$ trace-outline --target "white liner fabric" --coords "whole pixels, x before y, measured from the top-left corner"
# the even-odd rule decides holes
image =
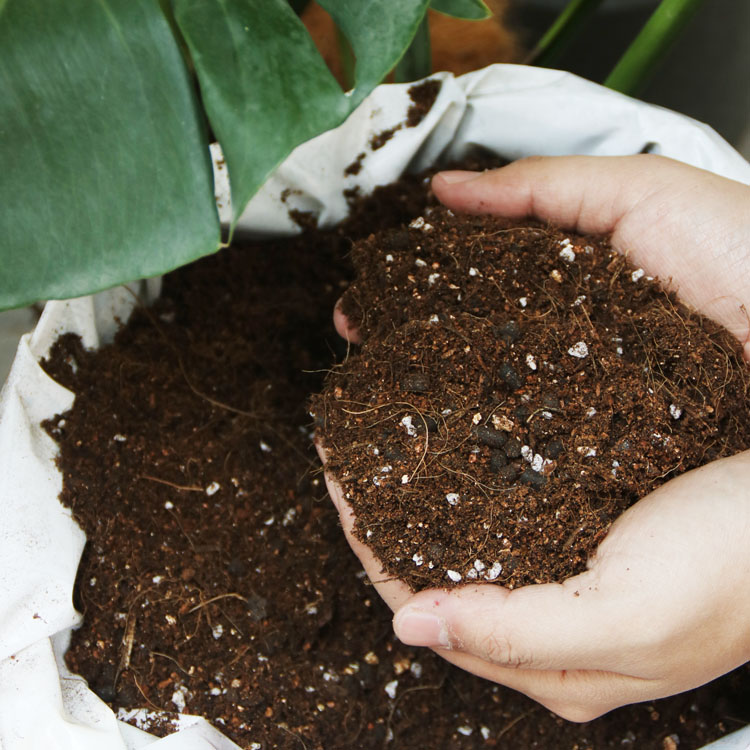
[[[126,320],[138,297],[149,301],[159,294],[158,279],[83,298],[48,303],[35,331],[22,337],[10,375],[0,395],[0,748],[6,749],[134,750],[147,747],[159,750],[237,750],[237,746],[200,717],[181,716],[176,733],[161,739],[120,721],[80,678],[69,673],[61,659],[71,631],[81,620],[72,605],[72,588],[85,536],[58,501],[62,478],[55,465],[56,445],[40,427],[40,421],[71,408],[74,395],[51,380],[38,365],[58,336],[66,332],[79,333],[87,347],[95,348],[111,339],[119,320]],[[509,65],[496,65],[458,78],[439,73],[443,85],[434,106],[418,127],[398,129],[382,148],[372,151],[370,138],[403,122],[411,102],[407,85],[380,85],[343,125],[300,146],[278,169],[240,217],[238,230],[251,236],[290,235],[300,230],[288,217],[291,208],[315,212],[322,227],[337,223],[348,213],[344,190],[358,187],[363,194],[397,179],[404,171],[424,169],[441,157],[458,160],[478,144],[510,159],[531,155],[589,154],[600,155],[633,155],[651,143],[651,150],[750,184],[750,165],[710,128],[684,116],[625,97],[564,72]],[[217,201],[223,222],[231,217],[226,170],[220,169],[220,151],[215,147]],[[750,746],[750,726],[706,747],[712,750],[747,750]],[[345,168],[364,152],[359,174],[344,176]]]

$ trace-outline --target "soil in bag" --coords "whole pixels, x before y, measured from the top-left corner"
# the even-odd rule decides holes
[[[466,437],[448,468],[470,474],[484,485],[511,488],[529,518],[539,519],[553,488],[568,474],[586,469],[586,492],[600,480],[607,502],[585,510],[585,528],[574,537],[565,525],[561,544],[570,560],[546,562],[527,544],[529,530],[519,522],[511,542],[483,555],[487,570],[500,561],[505,584],[553,578],[575,571],[615,515],[618,492],[631,500],[659,480],[647,466],[674,473],[683,425],[690,420],[724,428],[733,384],[713,403],[723,414],[697,416],[694,390],[677,393],[654,412],[655,423],[632,425],[631,448],[625,448],[627,421],[603,430],[611,381],[629,403],[661,387],[655,371],[639,394],[617,374],[637,367],[635,335],[589,336],[594,302],[615,308],[609,290],[626,295],[636,317],[656,307],[663,294],[597,243],[589,256],[582,241],[533,226],[517,232],[500,267],[520,269],[518,295],[487,297],[490,240],[483,222],[444,219],[456,234],[451,262],[429,250],[430,232],[409,224],[419,217],[435,227],[443,214],[424,212],[428,199],[424,178],[417,175],[357,202],[351,218],[335,231],[310,230],[301,238],[232,248],[166,276],[162,297],[151,309],[138,309],[110,346],[90,353],[72,335],[61,338],[44,367],[77,395],[73,409],[46,424],[60,444],[63,498],[88,536],[74,595],[85,621],[73,635],[66,662],[125,719],[161,734],[171,732],[174,711],[203,715],[244,749],[400,748],[695,748],[750,721],[748,671],[744,668],[691,693],[621,709],[588,724],[569,724],[523,696],[455,669],[429,651],[401,645],[392,634],[391,617],[348,548],[327,495],[313,446],[308,394],[325,389],[316,403],[361,386],[358,368],[376,350],[392,361],[398,398],[420,407],[412,419],[413,437],[402,420],[412,412],[389,413],[377,428],[353,424],[346,443],[364,443],[351,465],[372,484],[371,446],[376,442],[393,475],[415,473],[413,446],[428,433],[447,447]],[[362,275],[348,296],[368,342],[362,354],[350,353],[331,327],[331,310],[352,276],[351,245],[357,266],[373,268],[375,280],[366,291]],[[413,367],[408,358],[418,343],[425,358],[439,357],[444,374],[476,373],[485,388],[495,387],[512,411],[491,412],[469,382],[457,394],[441,395],[442,373]],[[410,575],[428,566],[395,564],[393,572],[417,586],[447,582],[445,566],[454,566],[447,538],[434,541],[435,581]],[[650,319],[652,334],[685,351],[684,329],[670,309]],[[537,270],[521,271],[518,261],[534,243],[557,252],[572,247],[576,266],[550,254]],[[580,295],[581,329],[540,327],[567,319],[546,311],[572,305]],[[520,480],[537,456],[556,462],[544,485]],[[722,335],[689,316],[691,348],[701,336],[734,352]],[[503,429],[495,415],[515,423],[502,447],[494,448],[481,428]],[[385,264],[389,253],[405,286],[394,301]],[[546,362],[559,365],[559,388],[540,385]],[[702,461],[733,448],[714,433],[715,448],[703,447]],[[488,473],[499,449],[515,474]],[[422,505],[427,515],[453,510],[441,487],[438,506]],[[531,460],[506,448],[510,439],[533,449]],[[590,349],[588,359],[566,354],[582,339]],[[394,321],[394,337],[383,336],[386,306]],[[377,541],[384,556],[397,556],[385,537]],[[510,322],[518,323],[517,356],[504,341],[517,336]],[[576,291],[568,278],[575,267],[584,286]],[[494,375],[506,363],[521,377]],[[645,462],[640,472],[633,469],[621,457]],[[395,397],[378,382],[376,398]],[[384,231],[388,248],[369,236]],[[381,484],[384,509],[392,488]],[[670,403],[683,410],[679,419],[669,413]],[[585,456],[577,447],[596,449],[597,456]],[[442,288],[440,305],[428,294]],[[435,338],[419,344],[424,328]],[[455,415],[476,400],[477,410]],[[474,492],[472,481],[457,492]],[[454,347],[455,359],[441,357]]]

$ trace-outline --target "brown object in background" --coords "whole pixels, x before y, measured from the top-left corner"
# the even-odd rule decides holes
[[[453,18],[434,11],[429,11],[432,52],[432,71],[448,71],[458,75],[496,63],[518,62],[520,55],[520,45],[515,34],[506,27],[503,18],[508,5],[507,0],[491,0],[487,3],[493,12],[493,17],[483,21],[469,21]],[[331,17],[316,2],[310,2],[301,17],[326,63],[341,85],[345,85],[342,67],[340,61],[335,28]]]

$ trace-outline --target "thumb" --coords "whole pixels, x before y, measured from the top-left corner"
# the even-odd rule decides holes
[[[510,591],[491,584],[467,586],[452,590],[426,590],[414,595],[397,610],[393,623],[396,634],[403,643],[469,654],[495,666],[543,670],[587,669],[619,671],[623,665],[613,663],[627,641],[617,617],[610,614],[623,611],[601,597],[588,572],[560,584],[535,585]],[[613,649],[612,642],[620,642],[620,647]]]

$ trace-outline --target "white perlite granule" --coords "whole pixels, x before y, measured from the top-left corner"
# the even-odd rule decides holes
[[[583,341],[579,341],[572,346],[568,349],[568,354],[574,357],[579,358],[584,358],[588,356],[589,352],[587,344]]]

